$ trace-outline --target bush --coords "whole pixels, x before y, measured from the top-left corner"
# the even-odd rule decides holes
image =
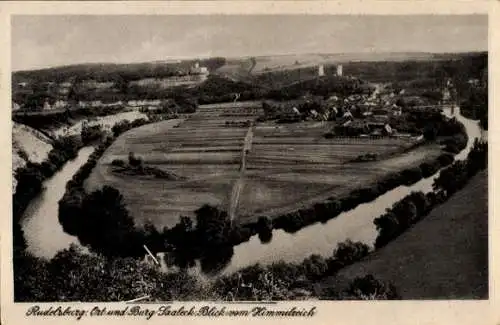
[[[378,232],[378,235],[375,242],[375,247],[378,248],[382,247],[405,231],[406,229],[428,213],[432,206],[426,195],[421,192],[412,192],[401,200],[393,204],[393,206],[384,214],[374,220],[374,224]]]
[[[346,240],[345,242],[339,243],[333,253],[333,257],[337,263],[338,263],[342,266],[348,265],[360,260],[369,254],[370,250],[369,246],[361,242],[354,242],[350,240]]]
[[[120,159],[114,159],[111,163],[111,165],[119,167],[125,167],[126,165],[125,161],[124,161]]]
[[[452,154],[450,154],[444,153],[446,154],[441,154],[437,159],[438,163],[443,167],[450,165],[454,160],[454,158]]]
[[[96,141],[100,140],[104,134],[100,125],[95,125],[97,126],[83,126],[81,132],[81,138],[82,142],[86,145]]]
[[[272,238],[272,222],[268,217],[262,216],[258,219],[256,226],[259,237],[261,241],[265,243],[270,241]]]
[[[393,285],[383,283],[377,280],[371,275],[367,275],[363,277],[357,277],[350,283],[348,288],[345,293],[347,299],[362,300],[396,300],[401,298]]]
[[[434,162],[425,162],[420,165],[420,168],[422,172],[422,176],[425,178],[427,178],[433,175],[439,170],[440,166],[438,162],[436,161]]]
[[[423,175],[421,170],[418,166],[413,168],[407,169],[402,171],[401,174],[402,182],[403,184],[408,186],[413,184],[422,179]]]
[[[325,274],[328,270],[328,264],[326,260],[322,256],[313,254],[302,262],[301,267],[303,270],[303,272],[307,278],[313,281],[317,280],[325,276]]]
[[[140,157],[135,157],[134,153],[130,151],[128,159],[129,161],[129,165],[133,167],[139,167],[143,166],[143,159]]]

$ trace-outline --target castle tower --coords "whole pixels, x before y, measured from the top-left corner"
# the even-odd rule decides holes
[[[321,77],[325,75],[324,71],[324,67],[323,65],[319,65],[318,68],[318,76]]]
[[[336,70],[337,70],[336,72],[337,76],[342,76],[343,74],[343,67],[342,65],[338,65]]]

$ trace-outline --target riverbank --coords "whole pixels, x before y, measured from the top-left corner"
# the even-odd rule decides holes
[[[48,190],[42,190],[40,194],[32,200],[27,208],[23,213],[23,217],[20,221],[27,247],[27,251],[39,257],[48,258],[53,258],[61,248],[70,247],[71,244],[78,244],[78,239],[68,234],[62,230],[57,218],[58,212],[58,202],[64,195],[67,181],[89,157],[95,148],[91,147],[84,147],[79,150],[76,158],[65,163],[63,167],[50,178],[43,182],[43,187]]]
[[[487,171],[482,171],[472,178],[465,188],[454,194],[448,201],[434,209],[429,215],[384,247],[371,254],[365,259],[341,270],[337,275],[328,278],[320,283],[321,287],[342,290],[355,278],[370,274],[383,281],[390,281],[396,288],[403,299],[488,299],[488,182]]]

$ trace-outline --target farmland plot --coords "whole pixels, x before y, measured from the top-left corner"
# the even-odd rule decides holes
[[[239,125],[240,122],[254,121],[261,111],[254,105],[235,107],[226,104],[200,107],[197,112],[182,120],[170,120],[144,126],[125,133],[108,149],[89,178],[86,184],[87,189],[95,189],[103,185],[111,185],[120,190],[131,213],[139,225],[150,219],[157,227],[172,226],[177,223],[181,215],[189,216],[204,203],[212,204],[228,210],[231,205],[235,210],[234,215],[240,222],[253,221],[256,216],[267,215],[272,217],[328,198],[342,195],[376,180],[387,173],[408,168],[440,153],[438,145],[424,145],[405,153],[401,152],[413,144],[410,140],[391,138],[376,139],[360,138],[339,138],[327,139],[323,136],[333,126],[328,122],[305,122],[290,124],[259,123],[251,128]],[[181,176],[178,180],[157,179],[145,176],[133,176],[114,173],[110,164],[115,159],[126,159],[131,151],[142,158],[145,164]],[[375,153],[385,158],[375,162],[351,163],[352,159],[367,153]],[[243,146],[248,133],[251,137],[251,148],[243,156]],[[235,200],[235,184],[238,184],[237,197]],[[242,157],[246,157],[246,163],[242,165]]]
[[[248,164],[246,176],[246,185],[241,196],[239,215],[243,222],[256,214],[272,216],[292,211],[328,198],[342,195],[376,180],[387,173],[417,165],[431,157],[436,157],[440,152],[438,145],[425,145],[405,153],[400,153],[414,143],[408,139],[386,138],[379,139],[359,138],[342,138],[324,139],[323,134],[330,128],[328,124],[301,123],[287,126],[257,126],[254,133],[253,148],[248,157]],[[367,153],[374,153],[387,158],[377,162],[351,163],[354,158]]]
[[[200,206],[205,203],[226,207],[233,183],[237,179],[244,139],[248,128],[226,125],[226,121],[233,122],[246,121],[248,117],[219,117],[224,113],[231,113],[230,109],[205,108],[184,120],[171,120],[144,126],[127,132],[118,138],[106,152],[89,178],[86,184],[87,189],[92,190],[104,185],[115,186],[123,195],[128,208],[139,225],[149,220],[158,227],[171,226],[177,223],[181,215],[189,215]],[[182,180],[168,180],[113,173],[111,163],[115,159],[127,160],[130,151],[143,159],[145,165],[171,172],[182,177]]]

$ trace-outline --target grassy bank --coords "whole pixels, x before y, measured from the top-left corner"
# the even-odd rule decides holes
[[[395,286],[403,299],[484,299],[488,297],[488,206],[487,171],[482,171],[473,178],[466,187],[453,195],[448,201],[434,209],[430,214],[407,231],[379,250],[370,255],[364,260],[343,269],[335,276],[329,278],[321,283],[322,287],[342,288],[354,278],[371,273],[381,280],[390,280]]]

